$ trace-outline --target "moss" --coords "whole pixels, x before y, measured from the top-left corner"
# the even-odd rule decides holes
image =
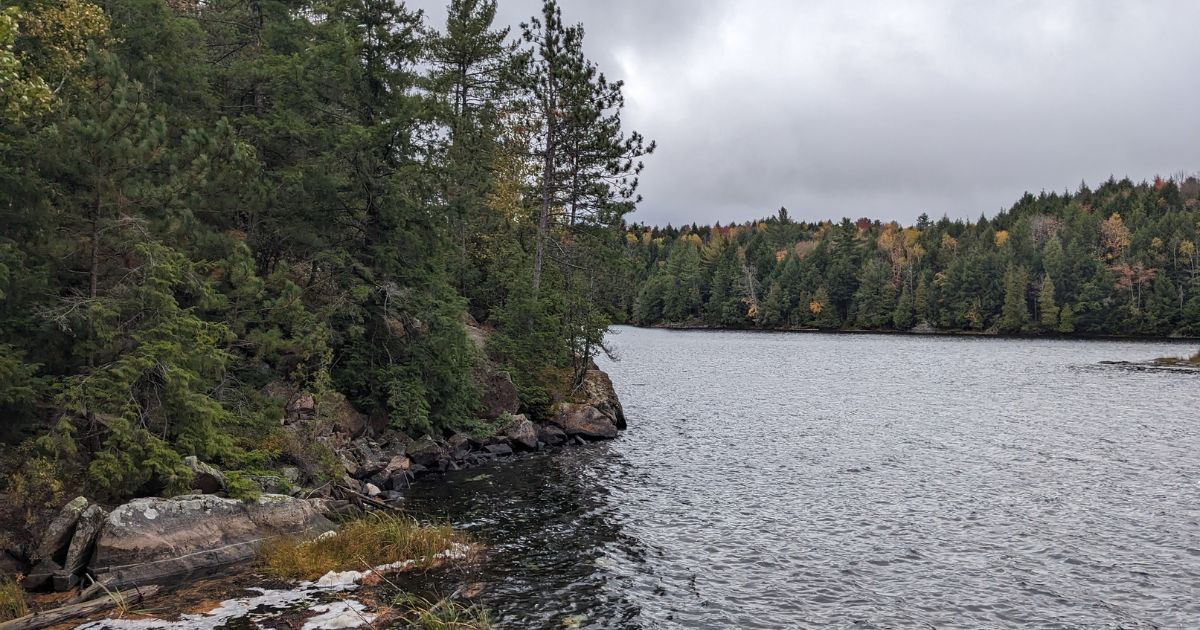
[[[412,518],[400,515],[373,515],[344,523],[335,535],[308,539],[293,537],[276,539],[260,550],[260,557],[265,570],[275,576],[292,579],[315,579],[331,571],[364,570],[379,565],[410,561],[413,569],[429,568],[440,563],[438,555],[458,545],[467,545],[474,548],[468,537],[449,526],[423,524]]]

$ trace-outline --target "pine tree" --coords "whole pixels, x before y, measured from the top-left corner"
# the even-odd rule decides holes
[[[1059,309],[1055,300],[1055,289],[1054,284],[1049,274],[1046,274],[1042,280],[1038,299],[1038,303],[1040,314],[1039,318],[1041,325],[1044,330],[1056,330],[1059,318]]]
[[[1074,313],[1071,305],[1067,304],[1060,309],[1059,321],[1057,331],[1064,334],[1069,334],[1075,332]]]
[[[1003,308],[999,324],[999,329],[1004,332],[1018,332],[1024,329],[1029,321],[1029,314],[1026,299],[1026,289],[1028,284],[1027,273],[1023,268],[1010,266],[1005,278],[1005,288]]]
[[[906,283],[902,289],[892,317],[892,322],[897,330],[907,330],[913,327],[915,323],[915,309],[913,295]]]

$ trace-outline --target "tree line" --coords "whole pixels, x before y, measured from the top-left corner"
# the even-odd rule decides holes
[[[623,217],[635,207],[640,159],[654,144],[621,128],[622,84],[608,79],[583,52],[584,28],[565,21],[555,0],[516,29],[497,25],[495,0],[450,0],[446,23],[433,27],[422,14],[390,0],[16,0],[0,13],[0,434],[20,474],[8,478],[10,492],[42,492],[82,468],[94,494],[117,497],[178,487],[190,477],[181,459],[191,454],[233,470],[267,468],[289,456],[279,434],[279,407],[262,392],[272,382],[343,396],[378,423],[417,434],[470,428],[479,404],[472,368],[484,360],[509,369],[527,405],[536,415],[566,395],[600,344],[609,319],[598,298],[613,285],[606,270],[622,258]],[[468,314],[495,331],[481,356],[469,341],[463,323]]]
[[[772,217],[742,224],[658,228],[634,224],[626,233],[626,255],[637,270],[630,283],[635,288],[619,297],[612,307],[638,325],[690,325],[732,328],[985,331],[1014,334],[1050,334],[1200,336],[1200,181],[1189,175],[1138,183],[1111,178],[1094,190],[1082,183],[1076,192],[1026,194],[1005,212],[973,221],[920,218],[910,227],[865,219],[815,223],[791,221],[785,208]]]

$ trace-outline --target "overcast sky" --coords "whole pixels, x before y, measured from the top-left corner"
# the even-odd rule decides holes
[[[1138,180],[1200,169],[1200,1],[1128,1],[1079,0],[974,2],[735,0],[561,0],[565,21],[584,23],[586,52],[610,78],[624,79],[627,104],[625,123],[660,144],[642,177],[644,201],[632,219],[656,224],[746,220],[774,213],[782,204],[797,219],[876,218],[909,222],[924,211],[933,216],[974,217],[1010,206],[1024,191],[1075,189],[1082,180],[1095,185],[1112,174]],[[500,21],[514,25],[540,11],[541,0],[500,0]],[[433,26],[443,24],[445,0],[414,0],[408,5],[425,9]]]

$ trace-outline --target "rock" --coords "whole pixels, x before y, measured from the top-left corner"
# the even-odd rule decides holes
[[[470,452],[472,447],[471,439],[468,435],[461,433],[456,433],[447,440],[447,445],[450,451],[451,457],[457,460],[464,460]]]
[[[586,371],[581,386],[584,402],[594,407],[611,419],[616,428],[622,430],[626,428],[626,421],[622,406],[617,396],[609,375],[596,367],[591,368]]]
[[[51,522],[43,536],[33,556],[34,560],[47,560],[52,559],[58,562],[63,561],[77,524],[78,520],[89,504],[88,500],[81,496],[69,501]]]
[[[513,454],[513,449],[506,444],[494,444],[484,447],[485,451],[497,457],[504,456],[509,456]]]
[[[285,481],[294,486],[299,486],[302,478],[302,472],[298,467],[290,466],[279,468],[280,475]]]
[[[368,417],[359,411],[342,395],[337,392],[323,395],[320,408],[321,417],[332,419],[332,429],[353,439],[361,436],[367,432],[371,425]]]
[[[184,457],[184,464],[192,470],[192,479],[190,488],[205,494],[215,494],[224,490],[226,486],[224,475],[216,468],[199,460],[194,456]]]
[[[413,474],[406,470],[407,471],[397,471],[389,478],[386,484],[387,488],[394,491],[409,487],[414,477]]]
[[[491,420],[498,418],[504,414],[516,414],[520,405],[519,394],[508,372],[501,371],[493,371],[483,376],[479,388],[482,393],[479,417]]]
[[[558,426],[569,436],[576,436],[592,440],[605,439],[612,439],[617,437],[618,431],[610,416],[603,413],[593,406],[584,404],[562,403],[559,410],[551,420],[553,424]]]
[[[380,495],[382,491],[379,487],[371,483],[367,483],[365,488],[367,496],[372,497],[376,497]]]
[[[348,455],[353,462],[354,466],[345,466],[345,462],[342,463],[353,478],[362,479],[374,476],[387,466],[391,458],[382,451],[378,445],[364,438],[358,438],[351,443]]]
[[[383,499],[388,502],[399,502],[404,500],[404,494],[400,492],[396,491],[384,491],[382,494]]]
[[[557,446],[566,442],[568,438],[565,432],[557,426],[551,425],[543,425],[538,427],[538,439],[543,443],[550,446]]]
[[[293,494],[295,487],[280,476],[274,475],[247,475],[247,477],[259,487],[260,491],[269,494]]]
[[[315,417],[317,410],[315,398],[311,393],[305,392],[301,392],[292,399],[287,405],[285,409],[290,420],[309,419]]]
[[[77,586],[80,582],[80,577],[77,575],[64,570],[56,572],[52,575],[51,581],[52,589],[56,592],[65,592]]]
[[[390,459],[381,472],[389,478],[398,472],[407,472],[410,468],[412,463],[409,457],[405,455],[396,455]]]
[[[523,415],[513,416],[513,420],[504,428],[503,433],[511,442],[513,447],[531,451],[536,450],[538,441],[537,429],[529,419]]]
[[[432,468],[436,467],[438,462],[448,458],[448,454],[444,448],[429,436],[425,436],[410,445],[407,454],[413,465],[418,465],[428,468]]]
[[[0,579],[7,578],[13,579],[18,575],[25,575],[29,572],[29,568],[27,564],[5,551],[0,550]]]
[[[21,584],[26,590],[35,590],[40,588],[52,579],[55,574],[62,571],[62,565],[52,559],[48,558],[36,563],[29,573],[22,581]]]
[[[91,572],[110,589],[136,584],[149,584],[209,573],[227,565],[251,559],[264,541],[279,535],[318,534],[333,530],[333,524],[320,513],[316,504],[286,496],[265,494],[252,503],[208,495],[188,495],[171,499],[151,498],[136,499],[114,509],[105,519],[90,566]]]
[[[105,509],[97,505],[91,505],[82,514],[79,519],[66,556],[65,562],[62,563],[63,572],[74,577],[86,567],[94,546],[108,513]],[[65,590],[75,584],[71,584],[65,588],[59,589],[56,581],[56,590]]]

